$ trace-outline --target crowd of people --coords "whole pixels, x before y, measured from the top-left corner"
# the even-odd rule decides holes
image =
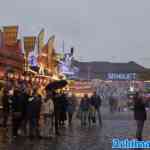
[[[78,115],[81,122],[81,126],[84,127],[88,122],[91,126],[91,122],[96,123],[96,112],[98,117],[100,125],[102,126],[101,115],[100,111],[101,101],[100,97],[96,95],[96,91],[92,97],[84,96],[79,104],[78,103],[77,99],[74,94],[69,94],[62,90],[47,90],[46,88],[39,85],[32,84],[28,82],[22,81],[7,81],[4,86],[0,87],[1,94],[0,97],[2,104],[2,124],[3,128],[7,128],[9,123],[11,123],[12,131],[12,135],[15,139],[19,135],[29,136],[30,138],[37,137],[41,138],[42,137],[47,137],[51,136],[54,132],[56,135],[60,135],[60,129],[67,125],[72,127],[73,121],[73,116]]]
[[[90,127],[92,122],[95,123],[96,123],[96,116],[98,117],[99,125],[102,126],[102,121],[100,108],[101,106],[101,100],[100,96],[97,95],[95,91],[93,95],[94,96],[88,97],[89,96],[85,94],[83,98],[82,97],[79,110],[80,116],[79,114],[81,121],[81,126],[83,126],[83,127],[87,125],[87,123]]]
[[[31,137],[29,138],[39,137],[37,138],[46,137],[50,137],[53,133],[60,136],[60,130],[64,127],[68,126],[72,127],[73,123],[73,117],[75,116],[79,119],[81,123],[81,127],[90,127],[94,124],[96,124],[98,119],[99,126],[102,127],[101,107],[103,99],[101,95],[96,92],[90,97],[86,94],[83,96],[79,102],[74,94],[68,94],[67,92],[60,89],[58,90],[49,90],[41,85],[37,85],[30,83],[26,81],[7,81],[4,86],[0,85],[0,103],[2,106],[2,116],[1,114],[2,122],[2,128],[7,129],[9,123],[11,126],[12,135],[15,139],[19,135],[23,135]],[[140,141],[142,138],[142,134],[144,126],[144,122],[145,122],[147,118],[146,113],[146,107],[145,102],[142,95],[137,92],[133,98],[134,109],[134,117],[136,121],[137,129],[136,134],[136,138]],[[108,97],[110,108],[111,113],[114,111],[116,103],[116,98],[113,94]]]

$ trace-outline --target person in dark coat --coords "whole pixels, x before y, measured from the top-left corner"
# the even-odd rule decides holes
[[[24,89],[22,89],[21,92],[21,98],[23,103],[22,116],[22,120],[21,121],[22,125],[22,129],[25,135],[27,134],[27,114],[28,100],[29,96],[28,89],[26,88]]]
[[[68,122],[70,126],[72,125],[72,121],[73,115],[76,109],[76,98],[73,94],[72,96],[68,97],[67,101],[68,99],[68,105],[67,109],[68,115]]]
[[[54,91],[47,92],[49,91],[46,92],[51,93],[53,102],[54,104],[54,111],[55,125],[55,133],[56,135],[60,135],[59,130],[59,125],[60,111],[61,108],[60,101],[61,96],[57,93]]]
[[[9,90],[5,89],[4,90],[2,98],[2,102],[3,112],[3,127],[6,128],[7,126],[8,118],[10,110],[9,101],[9,96],[8,91]]]
[[[81,117],[81,127],[85,127],[87,125],[88,115],[89,109],[90,107],[89,98],[87,94],[85,94],[84,97],[82,97],[79,108]]]
[[[109,98],[109,102],[110,114],[114,113],[115,109],[114,110],[115,103],[115,99],[112,94]]]
[[[101,100],[100,96],[97,95],[95,91],[93,95],[91,98],[91,103],[95,108],[98,118],[99,122],[99,125],[102,126],[102,121],[100,108],[101,106]]]
[[[22,113],[24,106],[24,105],[20,89],[15,88],[17,89],[14,90],[14,94],[11,99],[12,101],[12,105],[11,103],[12,109],[12,117],[13,131],[13,135],[15,138],[18,134],[18,130],[20,127],[22,119]]]
[[[68,103],[67,98],[65,93],[61,93],[60,96],[60,102],[59,100],[60,106],[60,113],[59,124],[60,126],[64,126],[65,124],[66,119],[67,121],[67,116],[66,112],[67,114]]]
[[[138,92],[137,92],[134,98],[134,118],[136,121],[137,128],[136,133],[136,137],[138,140],[142,140],[142,135],[144,124],[147,118],[146,110],[145,107],[145,103],[143,102],[143,98],[141,97],[140,96]]]
[[[39,128],[39,122],[41,107],[42,102],[41,101],[41,97],[38,95],[37,94],[35,90],[33,92],[31,89],[28,99],[27,114],[27,121],[29,124],[29,134],[30,138],[36,137],[34,136],[40,137]]]

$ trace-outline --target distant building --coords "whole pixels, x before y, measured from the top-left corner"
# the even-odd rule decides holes
[[[119,63],[101,62],[83,62],[75,61],[74,63],[79,69],[79,78],[82,79],[88,80],[93,79],[110,80],[118,80],[122,81],[129,80],[137,80],[139,79],[139,75],[146,71],[147,69],[140,65],[134,62],[123,63]]]

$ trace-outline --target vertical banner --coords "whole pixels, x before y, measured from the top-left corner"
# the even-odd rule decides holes
[[[50,72],[54,72],[54,48],[55,36],[54,35],[50,37],[48,41],[48,59],[47,57],[48,61],[48,68],[52,71]]]
[[[29,37],[24,37],[24,49],[25,53],[28,53],[34,50],[35,46],[36,38],[35,36],[31,36]]]
[[[4,41],[4,45],[7,46],[13,45],[17,43],[18,30],[18,26],[4,26],[3,29],[4,30],[3,35]]]
[[[54,69],[55,69],[54,66],[54,56],[55,58],[54,53],[55,55],[54,48],[55,36],[51,36],[48,41],[47,44],[45,44],[41,50],[40,54],[38,56],[38,63],[40,66],[40,68],[47,68],[49,72],[49,73],[53,73],[55,72]]]
[[[44,68],[48,68],[48,64],[47,60],[48,62],[47,56],[48,58],[48,43],[45,45],[44,46],[41,51],[37,58],[38,62],[38,63],[39,66],[43,66]]]
[[[39,34],[37,39],[38,43],[38,53],[39,55],[41,51],[44,46],[44,39],[45,33],[44,29],[42,29]]]
[[[48,41],[48,54],[51,55],[52,55],[54,51],[54,47],[55,37],[54,35],[50,37]]]

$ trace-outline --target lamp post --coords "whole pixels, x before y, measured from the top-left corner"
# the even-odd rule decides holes
[[[88,84],[89,82],[91,77],[90,74],[91,68],[92,67],[88,66],[87,70],[88,80]]]

